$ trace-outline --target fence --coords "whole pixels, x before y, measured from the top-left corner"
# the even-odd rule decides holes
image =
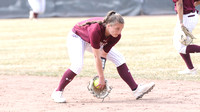
[[[46,0],[46,12],[39,17],[73,17],[94,16],[105,16],[105,13],[111,10],[114,10],[120,13],[121,15],[126,16],[134,16],[143,14],[144,15],[158,15],[175,14],[174,9],[174,3],[170,0]],[[0,0],[0,18],[27,18],[30,10],[30,7],[28,1],[29,0]]]

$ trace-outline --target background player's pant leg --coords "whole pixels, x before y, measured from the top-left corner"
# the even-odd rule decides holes
[[[195,27],[196,26],[198,22],[199,16],[197,13],[191,13],[193,14],[188,14],[183,16],[183,23],[186,28],[191,32],[192,32]],[[187,17],[190,15],[196,15],[192,17]]]
[[[86,46],[86,42],[82,40],[79,36],[72,32],[70,33],[69,33],[67,41],[68,50],[68,54],[70,59],[71,64],[69,68],[71,68],[69,69],[75,73],[75,74],[79,74],[82,68],[83,64],[84,53]]]
[[[28,0],[29,4],[31,7],[34,13],[43,13],[46,3],[46,1],[44,0]]]
[[[44,13],[45,12],[46,4],[46,0],[41,0],[40,9],[40,13]]]

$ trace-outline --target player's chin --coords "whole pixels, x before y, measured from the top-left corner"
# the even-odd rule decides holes
[[[117,34],[113,34],[112,36],[116,38],[116,37],[120,36]]]

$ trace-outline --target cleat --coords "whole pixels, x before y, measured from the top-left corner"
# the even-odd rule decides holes
[[[136,99],[137,100],[143,97],[143,95],[147,94],[148,93],[154,88],[155,84],[156,83],[152,82],[151,83],[143,85],[138,85],[137,89],[134,91],[133,92]]]
[[[51,97],[55,102],[60,103],[66,103],[66,99],[65,98],[64,99],[62,95],[63,91],[56,91],[56,89],[55,89],[52,94]]]
[[[194,69],[186,69],[182,71],[179,71],[178,74],[182,74],[195,75],[197,74],[197,69],[193,68]]]

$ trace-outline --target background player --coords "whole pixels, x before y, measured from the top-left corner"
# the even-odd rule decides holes
[[[105,66],[105,63],[101,64],[107,59],[111,61],[116,65],[117,69],[118,72],[121,78],[126,82],[133,92],[136,98],[137,99],[141,98],[144,94],[148,93],[153,88],[155,84],[153,82],[145,85],[137,85],[132,76],[126,64],[124,57],[116,50],[112,47],[120,40],[121,36],[121,32],[124,26],[124,20],[121,15],[113,11],[110,11],[105,18],[98,17],[89,19],[78,23],[78,24],[73,27],[72,32],[69,33],[68,38],[68,53],[70,58],[71,64],[71,65],[66,71],[63,75],[58,86],[53,92],[51,96],[54,101],[57,102],[66,102],[65,98],[61,97],[64,89],[73,79],[77,74],[79,74],[82,68],[83,64],[83,59],[85,50],[86,50],[93,53],[95,61],[97,73],[99,77],[99,84],[98,86],[101,90],[105,85],[105,83],[103,69],[102,67]]]
[[[181,30],[181,26],[185,26],[191,32],[195,27],[198,22],[199,16],[198,17],[198,12],[195,8],[195,6],[199,5],[200,3],[198,0],[173,0],[173,1],[175,4],[175,9],[177,13],[177,23],[175,29],[173,40],[174,45],[177,50],[180,54],[182,58],[185,62],[187,66],[187,69],[177,72],[180,74],[196,74],[196,68],[194,68],[190,57],[190,53],[200,52],[200,46],[194,45],[190,45],[186,46],[180,43],[179,40],[180,36],[177,32]]]
[[[32,19],[37,19],[39,14],[41,14],[45,12],[46,2],[46,0],[28,0],[29,3],[32,9],[29,13],[29,18]]]

